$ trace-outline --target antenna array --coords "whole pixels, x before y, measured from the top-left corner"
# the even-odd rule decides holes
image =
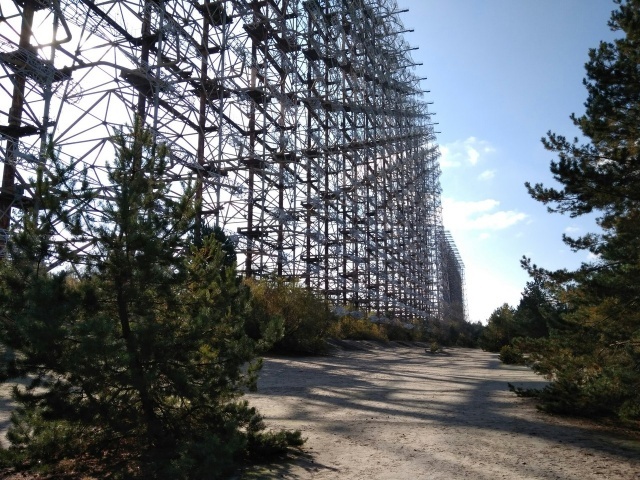
[[[454,244],[442,230],[438,154],[432,119],[422,95],[396,0],[14,0],[0,11],[0,153],[4,165],[0,206],[0,228],[5,242],[13,211],[30,203],[29,176],[46,161],[45,150],[51,140],[60,159],[86,172],[91,186],[109,198],[104,165],[115,156],[110,138],[140,117],[171,153],[169,176],[178,192],[181,180],[196,178],[204,222],[221,226],[237,245],[240,272],[248,276],[276,275],[299,279],[306,287],[319,291],[336,304],[349,304],[380,319],[395,318],[407,321],[445,318],[451,304],[463,304],[462,264]]]

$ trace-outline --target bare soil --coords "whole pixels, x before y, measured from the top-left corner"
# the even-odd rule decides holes
[[[640,442],[637,435],[584,420],[563,418],[539,412],[531,400],[519,398],[508,391],[507,382],[522,387],[543,387],[545,381],[524,367],[502,365],[494,354],[468,349],[450,349],[438,354],[427,353],[424,345],[398,344],[384,345],[365,342],[343,342],[330,356],[294,358],[267,357],[260,379],[258,392],[247,397],[259,410],[272,428],[300,429],[307,440],[302,455],[285,464],[258,467],[246,472],[242,478],[327,479],[475,479],[576,479],[640,479]]]
[[[526,368],[502,365],[494,354],[468,349],[449,349],[437,354],[430,354],[426,345],[393,343],[387,345],[368,342],[340,342],[330,355],[318,357],[266,357],[257,394],[247,395],[247,399],[258,408],[271,428],[300,429],[307,440],[302,453],[282,463],[252,467],[241,474],[242,480],[263,479],[365,480],[378,479],[444,480],[549,479],[567,480],[640,479],[640,435],[588,421],[554,416],[539,412],[531,400],[519,398],[507,390],[507,382],[522,387],[543,387],[545,381]],[[9,399],[9,385],[0,388],[0,441],[6,445],[4,438],[13,404]],[[15,473],[10,480],[43,478]]]

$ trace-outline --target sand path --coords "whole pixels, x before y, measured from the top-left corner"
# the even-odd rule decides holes
[[[621,437],[611,430],[587,422],[550,416],[537,411],[531,401],[518,398],[507,390],[507,382],[522,386],[542,386],[544,382],[525,368],[501,365],[496,355],[469,349],[451,349],[436,355],[426,354],[424,348],[408,346],[385,347],[357,342],[327,357],[267,358],[259,383],[259,393],[247,396],[251,403],[259,408],[270,426],[302,430],[307,440],[305,447],[306,455],[289,465],[262,467],[244,478],[329,479],[475,479],[479,480],[512,479],[640,479],[640,442]]]

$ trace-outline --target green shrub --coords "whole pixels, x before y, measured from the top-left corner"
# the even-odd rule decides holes
[[[273,345],[272,350],[279,353],[306,354],[316,354],[325,352],[327,348],[326,340],[331,330],[338,321],[337,317],[333,314],[328,303],[311,291],[300,286],[296,282],[278,278],[257,279],[249,279],[245,281],[252,293],[252,315],[248,322],[247,327],[251,336],[262,335],[262,325],[268,324],[273,318],[278,318],[282,321],[283,331],[282,337]]]
[[[523,356],[518,349],[510,345],[505,345],[500,349],[499,358],[503,363],[508,364],[513,364],[520,365],[525,364],[525,360]]]
[[[640,421],[640,396],[637,389],[640,384],[640,374],[637,367],[640,361],[640,349],[631,344],[622,346],[601,346],[601,337],[594,332],[585,329],[574,332],[564,331],[562,335],[553,335],[549,338],[533,339],[516,339],[519,350],[528,353],[528,361],[535,372],[546,376],[552,382],[539,394],[540,408],[549,412],[590,417],[609,417],[632,423]],[[591,353],[599,346],[598,355]]]
[[[356,318],[350,315],[347,315],[340,318],[336,323],[332,325],[329,331],[329,337],[340,339],[359,340],[389,341],[385,329],[379,324],[374,323],[365,318]]]
[[[408,328],[399,322],[393,322],[382,325],[387,336],[390,341],[418,341],[422,339],[422,330],[418,328]]]

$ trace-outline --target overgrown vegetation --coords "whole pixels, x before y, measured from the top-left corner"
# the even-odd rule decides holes
[[[527,283],[518,306],[514,308],[505,303],[496,309],[489,318],[486,326],[482,331],[479,338],[479,345],[482,349],[492,352],[500,352],[503,347],[512,346],[517,339],[524,338],[532,339],[548,337],[550,331],[556,330],[562,323],[562,316],[565,306],[556,300],[554,292],[538,274],[535,279]]]
[[[334,325],[330,331],[331,337],[341,339],[388,341],[415,342],[425,342],[433,345],[437,345],[439,350],[442,346],[455,346],[473,348],[478,347],[478,339],[483,328],[480,322],[474,323],[469,323],[461,319],[455,320],[448,319],[440,320],[433,320],[425,322],[421,320],[415,323],[407,324],[399,321],[389,320],[380,323],[375,316],[367,317],[356,312],[348,312],[340,317],[338,323]]]
[[[419,340],[427,342],[435,342],[442,346],[453,346],[470,348],[474,348],[478,347],[479,338],[484,328],[480,322],[471,323],[461,319],[445,319],[442,321],[433,321],[426,324],[426,326],[418,330],[419,335]]]
[[[337,322],[333,324],[329,332],[329,337],[337,339],[364,340],[389,342],[389,336],[387,330],[384,325],[372,322],[368,317],[353,314],[346,314],[340,317]]]
[[[538,396],[544,410],[582,415],[615,417],[638,425],[640,418],[640,274],[640,68],[640,0],[615,1],[618,7],[612,14],[609,27],[621,34],[615,42],[601,44],[589,52],[585,83],[588,93],[585,115],[571,117],[588,141],[584,144],[550,132],[543,141],[546,148],[558,155],[558,161],[551,162],[551,171],[562,188],[548,188],[540,184],[526,186],[533,198],[547,205],[550,212],[566,213],[573,217],[595,212],[601,231],[578,238],[564,237],[564,242],[574,250],[587,250],[595,260],[575,270],[545,271],[526,259],[522,263],[532,276],[548,287],[557,308],[546,320],[546,328],[535,329],[539,337],[514,342],[520,352],[527,353],[535,371],[546,375],[552,382]]]
[[[258,279],[251,278],[245,280],[252,293],[252,312],[246,323],[247,332],[255,340],[262,338],[264,325],[274,322],[282,322],[282,337],[273,346],[271,351],[275,353],[299,355],[304,354],[322,354],[327,352],[329,339],[381,341],[411,341],[433,342],[438,345],[453,346],[476,347],[482,327],[480,323],[472,324],[463,321],[435,321],[425,324],[405,324],[394,319],[381,321],[373,314],[369,315],[349,306],[340,307],[336,313],[330,304],[320,296],[306,289],[296,281],[273,277]]]
[[[522,353],[515,347],[511,345],[505,345],[501,347],[499,354],[499,358],[503,363],[508,364],[512,364],[521,365],[526,363],[525,359]]]
[[[280,278],[269,278],[258,280],[251,278],[244,281],[249,287],[252,294],[252,315],[247,326],[250,335],[255,339],[264,338],[265,327],[275,320],[281,322],[282,334],[272,347],[272,351],[280,353],[299,354],[316,354],[325,352],[327,348],[326,340],[333,325],[337,323],[338,319],[331,311],[329,304],[315,293],[300,286],[295,282]]]
[[[85,183],[71,183],[69,171],[54,159],[34,182],[34,208],[25,212],[12,234],[8,257],[0,263],[0,333],[2,341],[14,354],[4,356],[3,381],[12,376],[29,376],[32,380],[27,389],[13,391],[18,404],[8,436],[12,446],[2,452],[1,463],[23,469],[37,468],[55,475],[67,474],[135,478],[223,478],[243,459],[283,452],[302,443],[300,432],[267,432],[258,412],[241,399],[243,392],[254,389],[261,362],[256,356],[277,341],[282,326],[276,321],[264,321],[259,341],[249,337],[244,328],[250,309],[250,292],[236,276],[234,261],[213,234],[194,245],[190,236],[196,214],[192,187],[186,184],[181,195],[172,194],[163,180],[166,149],[153,144],[151,135],[137,123],[131,134],[116,136],[117,156],[107,173],[112,187],[110,198],[99,203]],[[51,232],[63,229],[71,243],[56,241]],[[79,251],[70,251],[70,244],[86,246]]]

